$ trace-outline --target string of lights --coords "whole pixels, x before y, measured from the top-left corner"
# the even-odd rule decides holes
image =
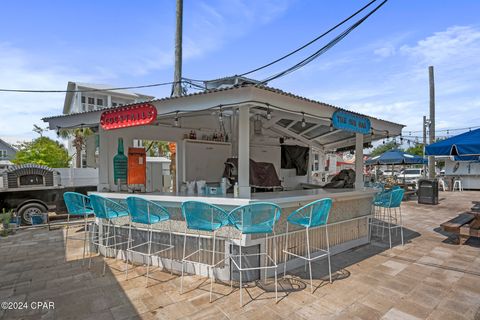
[[[476,129],[480,128],[480,126],[472,126],[470,127],[456,128],[452,128],[435,130],[435,133],[446,132],[447,136],[450,132],[464,131],[468,130],[471,131],[472,129]],[[409,136],[413,133],[420,133],[424,131],[422,130],[408,130],[410,131],[405,131],[407,132]]]

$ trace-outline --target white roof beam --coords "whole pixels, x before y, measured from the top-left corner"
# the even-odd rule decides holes
[[[323,149],[323,146],[317,142],[312,140],[307,139],[291,131],[286,128],[276,125],[272,127],[269,129],[275,131],[278,133],[282,133],[288,136],[290,136],[306,144],[307,145],[312,145],[320,149]]]

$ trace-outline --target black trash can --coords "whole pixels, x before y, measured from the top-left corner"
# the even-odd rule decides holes
[[[439,201],[439,190],[438,188],[439,184],[437,179],[422,179],[418,181],[418,189],[417,193],[418,197],[418,204],[431,204],[436,205]]]

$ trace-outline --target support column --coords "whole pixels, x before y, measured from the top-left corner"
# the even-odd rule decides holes
[[[363,170],[364,166],[363,155],[363,134],[359,133],[356,133],[355,156],[355,171],[356,175],[355,182],[355,189],[360,189],[364,187],[364,183]]]
[[[96,134],[92,134],[88,136],[87,136],[85,140],[86,140],[85,146],[86,160],[86,164],[87,168],[97,168],[95,156],[96,148]]]
[[[110,175],[109,173],[111,165],[110,164],[110,159],[114,159],[110,157],[109,145],[110,141],[106,132],[99,126],[99,153],[98,170],[99,178],[98,191],[110,190]]]
[[[243,106],[239,108],[238,135],[238,174],[239,196],[243,198],[249,198],[251,192],[249,182],[249,171],[250,131],[250,106]]]

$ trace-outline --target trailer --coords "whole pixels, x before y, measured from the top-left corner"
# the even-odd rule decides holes
[[[44,166],[32,164],[13,166],[3,172],[3,188],[0,188],[0,209],[12,210],[22,219],[22,223],[27,224],[31,224],[31,215],[46,213],[50,212],[61,213],[67,212],[63,199],[63,193],[69,191],[77,192],[85,194],[89,191],[94,191],[97,189],[96,185],[88,186],[72,186],[66,187],[59,184],[59,175],[54,169]]]

